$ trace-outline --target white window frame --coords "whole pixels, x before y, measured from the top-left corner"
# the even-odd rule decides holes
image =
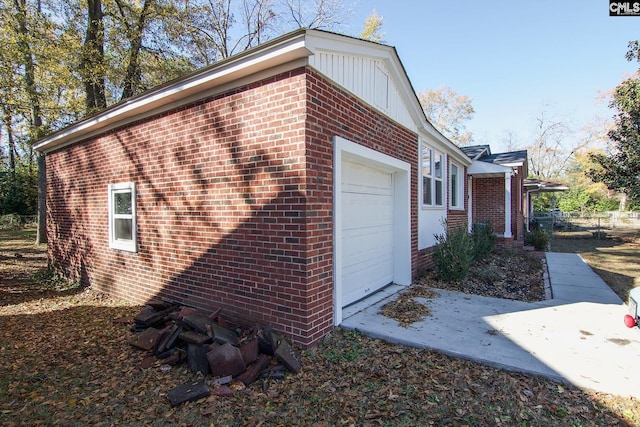
[[[136,188],[135,183],[131,182],[123,182],[125,183],[108,184],[108,214],[109,236],[109,248],[132,252],[137,252],[137,232],[136,209]],[[117,214],[114,212],[115,206],[114,199],[115,195],[121,193],[131,193],[131,213],[125,214]],[[115,235],[116,231],[115,222],[118,219],[126,219],[131,220],[132,239],[118,239]]]
[[[425,208],[441,208],[445,207],[446,201],[446,188],[445,184],[446,170],[446,157],[444,153],[433,148],[423,143],[421,152],[422,178],[422,206]],[[431,197],[430,201],[425,200],[425,186],[430,185],[429,189]],[[440,165],[439,176],[436,172],[437,159],[439,159]],[[438,187],[440,191],[440,203],[437,202]],[[425,183],[428,179],[429,184]]]
[[[456,210],[464,210],[464,200],[463,196],[464,190],[464,178],[463,167],[456,163],[451,162],[450,166],[449,177],[449,189],[451,198],[450,203],[450,208]],[[454,178],[454,169],[457,170],[456,177],[456,181],[454,184],[453,176]]]

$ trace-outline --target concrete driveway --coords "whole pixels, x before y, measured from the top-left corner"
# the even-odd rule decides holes
[[[434,349],[447,354],[508,370],[534,374],[573,384],[579,387],[624,396],[640,397],[640,330],[626,328],[622,320],[628,308],[578,254],[546,253],[548,277],[552,298],[545,301],[530,303],[477,296],[441,290],[437,290],[438,297],[419,301],[429,307],[432,315],[406,328],[402,327],[395,320],[379,315],[379,308],[404,288],[392,285],[375,296],[377,302],[365,301],[343,309],[344,319],[340,326],[347,329],[356,329],[369,336],[414,347]]]

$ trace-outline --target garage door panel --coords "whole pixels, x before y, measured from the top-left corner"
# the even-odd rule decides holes
[[[342,192],[352,192],[364,194],[383,194],[392,195],[392,176],[387,172],[357,163],[353,162],[344,162],[348,166],[343,169],[342,180]]]
[[[390,196],[384,196],[367,194],[345,193],[343,196],[343,208],[344,212],[343,219],[343,229],[347,229],[362,227],[375,227],[385,225],[392,224],[393,220],[393,198]]]
[[[343,265],[348,266],[352,264],[359,263],[372,258],[385,256],[390,257],[393,253],[392,249],[393,237],[392,228],[389,226],[382,229],[378,228],[373,230],[367,229],[360,229],[352,230],[344,235],[342,239],[344,260]]]
[[[352,277],[357,277],[357,275],[366,272],[363,277],[369,276],[368,280],[363,280],[363,282],[371,282],[368,286],[375,287],[375,283],[379,278],[383,285],[389,283],[392,277],[391,273],[392,267],[392,263],[387,254],[370,258],[365,261],[357,263],[354,263],[349,266],[344,266],[344,278]],[[388,279],[382,283],[383,278]]]
[[[342,170],[341,205],[342,205],[341,220],[342,272],[343,304],[347,305],[360,299],[393,281],[393,231],[394,227],[393,190],[393,176],[389,172],[355,162],[345,161]]]
[[[357,301],[385,285],[392,282],[393,278],[389,271],[393,270],[392,261],[387,257],[379,258],[377,264],[372,268],[368,266],[367,274],[363,277],[361,266],[352,266],[352,268],[347,268],[343,270],[343,283],[345,291],[343,294],[343,298],[346,304]],[[352,285],[359,284],[356,286]]]

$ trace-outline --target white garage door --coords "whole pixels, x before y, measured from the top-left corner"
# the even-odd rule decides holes
[[[386,171],[345,159],[342,164],[341,196],[342,200],[342,286],[343,294],[342,305],[345,306],[362,298],[393,281],[393,198],[393,175]]]

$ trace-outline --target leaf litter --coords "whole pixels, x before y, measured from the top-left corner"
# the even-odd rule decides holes
[[[472,265],[468,277],[462,280],[453,282],[448,282],[438,278],[437,273],[433,270],[428,270],[413,284],[399,294],[397,298],[383,305],[380,310],[381,314],[398,321],[401,326],[406,327],[429,316],[428,300],[437,297],[436,289],[441,289],[488,297],[508,299],[528,302],[545,300],[544,265],[543,258],[540,253],[520,251],[509,249],[496,249],[486,258]]]
[[[540,377],[504,371],[430,351],[405,347],[366,337],[357,332],[337,329],[313,348],[301,351],[303,369],[296,375],[288,375],[281,379],[263,379],[228,396],[213,396],[172,408],[167,399],[167,391],[186,382],[202,379],[183,365],[162,369],[156,367],[139,369],[144,354],[128,345],[128,328],[112,320],[137,314],[141,309],[90,289],[56,292],[39,290],[21,293],[22,301],[14,300],[0,304],[0,424],[7,426],[38,425],[109,425],[249,426],[305,425],[320,426],[349,425],[367,426],[394,425],[640,425],[640,403],[637,399],[584,391]]]

